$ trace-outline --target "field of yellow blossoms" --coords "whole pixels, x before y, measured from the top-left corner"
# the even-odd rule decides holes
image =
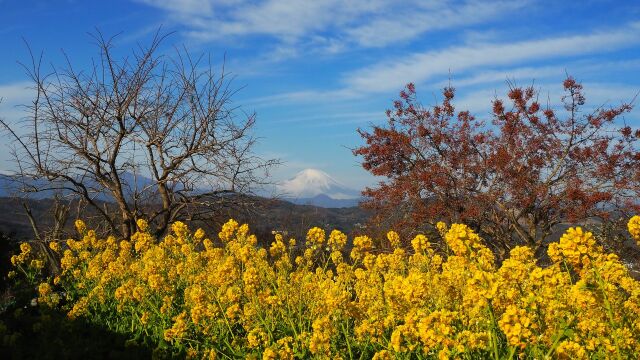
[[[101,239],[80,220],[75,223],[81,237],[49,245],[60,257],[60,274],[39,284],[39,305],[65,311],[70,319],[83,317],[96,324],[137,339],[146,339],[178,356],[213,359],[220,358],[291,359],[295,358],[422,359],[430,358],[487,359],[520,358],[621,359],[640,358],[640,285],[615,255],[605,253],[592,234],[579,228],[570,228],[557,243],[549,244],[548,254],[553,263],[545,268],[537,265],[532,251],[526,247],[513,247],[508,258],[498,267],[492,253],[470,228],[461,224],[437,224],[441,239],[448,247],[445,253],[433,251],[428,238],[420,234],[410,241],[412,248],[403,248],[397,232],[387,233],[389,252],[374,248],[371,237],[358,236],[348,243],[347,235],[335,230],[328,234],[320,228],[311,228],[303,244],[277,235],[269,248],[261,248],[247,226],[230,219],[213,238],[200,229],[192,233],[181,221],[172,225],[171,233],[159,241],[150,234],[145,220],[138,220],[139,231],[129,240]],[[16,275],[36,280],[45,265],[43,259],[26,242],[12,259]],[[634,216],[628,223],[628,231],[640,243],[640,216]]]

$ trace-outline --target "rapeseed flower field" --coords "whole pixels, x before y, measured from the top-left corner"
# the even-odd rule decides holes
[[[328,234],[318,227],[310,229],[304,243],[277,235],[269,248],[261,248],[248,226],[229,219],[215,238],[177,221],[162,240],[151,235],[147,221],[137,220],[138,230],[130,239],[100,238],[80,220],[75,225],[80,237],[61,243],[53,242],[48,245],[60,257],[60,271],[54,278],[44,278],[45,259],[26,242],[11,260],[16,269],[11,276],[24,278],[38,286],[38,305],[63,311],[72,319],[80,317],[134,339],[147,339],[173,355],[209,359],[253,358],[258,359],[326,358],[341,359],[365,358],[382,359],[501,359],[505,358],[620,359],[640,358],[640,282],[632,278],[617,256],[604,251],[593,234],[578,227],[568,229],[558,242],[548,245],[551,266],[540,267],[531,249],[516,246],[499,266],[485,242],[466,225],[438,223],[439,241],[446,244],[446,251],[435,251],[426,235],[404,240],[395,232],[389,231],[384,249],[376,248],[371,237],[359,236],[351,240],[337,229]],[[628,232],[640,243],[640,215],[628,221]]]

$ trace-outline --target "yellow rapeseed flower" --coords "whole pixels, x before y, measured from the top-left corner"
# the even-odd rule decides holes
[[[427,237],[424,235],[420,234],[416,236],[415,236],[413,240],[411,242],[413,248],[416,253],[421,253],[426,251],[429,247],[430,246]]]
[[[628,225],[628,230],[631,235],[638,243],[640,246],[640,217],[639,215],[635,215],[629,220]]]
[[[400,236],[394,231],[389,231],[386,236],[390,244],[393,249],[399,248],[401,244],[400,240]]]
[[[138,219],[136,222],[138,229],[142,232],[146,232],[148,229],[148,224],[146,220],[142,219]]]
[[[50,243],[49,241],[49,248],[54,251],[57,252],[61,251],[60,250],[60,245],[59,243],[55,241],[51,241]]]
[[[404,247],[397,232],[386,233],[390,246],[374,249],[372,238],[364,235],[354,237],[350,257],[346,257],[347,235],[334,229],[326,239],[324,229],[311,228],[305,241],[286,240],[278,233],[269,248],[258,244],[256,235],[250,235],[249,226],[230,220],[222,226],[218,240],[207,239],[200,229],[192,233],[183,222],[172,223],[170,233],[160,239],[140,228],[129,239],[103,238],[84,226],[81,233],[64,244],[48,245],[61,253],[60,272],[50,281],[42,280],[43,256],[26,244],[10,259],[16,267],[11,276],[23,275],[37,287],[37,303],[65,310],[70,318],[85,317],[116,332],[122,329],[169,342],[171,350],[196,358],[214,358],[229,347],[254,359],[292,359],[296,357],[339,358],[369,356],[376,359],[407,358],[489,358],[511,353],[520,358],[535,358],[547,353],[556,358],[638,358],[640,354],[640,319],[640,285],[617,255],[606,253],[592,234],[579,228],[568,229],[558,242],[550,243],[548,253],[553,263],[541,267],[531,247],[515,247],[500,262],[472,229],[462,224],[435,224],[448,248],[431,247],[426,237],[418,234],[411,242],[414,251]],[[636,216],[629,221],[629,232],[635,237],[640,221]],[[54,289],[64,289],[65,303],[60,302],[62,292]]]
[[[83,220],[77,219],[74,224],[77,232],[83,235],[86,229],[86,225]]]
[[[325,232],[322,228],[314,227],[309,230],[308,231],[306,238],[307,242],[308,243],[312,245],[321,246],[325,241]]]

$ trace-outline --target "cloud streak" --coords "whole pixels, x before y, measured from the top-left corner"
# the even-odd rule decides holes
[[[503,83],[508,80],[523,80],[528,82],[535,81],[542,79],[556,79],[563,77],[567,74],[580,76],[584,74],[605,72],[612,73],[627,71],[637,71],[640,67],[640,60],[625,60],[623,61],[605,61],[589,62],[581,61],[574,63],[564,63],[560,65],[541,66],[509,67],[498,70],[481,70],[466,77],[455,77],[451,82],[456,88],[493,83]],[[441,81],[436,85],[440,88],[447,86],[450,81]]]
[[[498,44],[494,43],[457,46],[435,51],[410,54],[400,59],[394,59],[374,64],[345,75],[343,81],[347,89],[356,92],[372,93],[393,91],[398,89],[408,82],[420,83],[448,73],[460,74],[468,70],[492,66],[509,65],[526,62],[613,51],[640,44],[640,23],[633,23],[611,31],[602,31],[584,35],[576,35]]]
[[[593,82],[585,82],[583,84],[586,103],[583,109],[586,112],[592,111],[601,106],[618,105],[622,102],[627,102],[632,100],[640,90],[640,87],[617,83]],[[505,84],[497,88],[486,88],[468,92],[454,101],[457,110],[467,110],[476,115],[481,117],[491,113],[492,107],[492,101],[497,98],[503,100],[506,105],[511,104],[506,95],[509,87]],[[540,102],[544,107],[548,100],[550,105],[558,107],[561,113],[564,111],[560,109],[562,95],[565,95],[561,85],[556,82],[544,82],[546,83],[536,84],[535,88],[539,90]],[[635,110],[628,116],[633,118],[637,117],[639,111]]]
[[[346,101],[378,94],[394,94],[410,82],[424,85],[432,80],[431,87],[443,88],[448,82],[445,78],[453,74],[452,85],[456,87],[475,86],[486,84],[504,83],[507,79],[517,79],[529,83],[534,80],[549,79],[561,79],[567,73],[596,73],[634,70],[640,68],[640,60],[607,61],[597,60],[586,60],[585,56],[608,53],[640,45],[640,23],[635,22],[607,31],[596,31],[592,33],[524,40],[510,43],[487,43],[455,46],[433,51],[415,52],[398,59],[381,61],[341,75],[339,81],[342,85],[335,88],[322,90],[310,89],[276,94],[246,100],[248,104],[254,106],[278,106],[283,103],[325,103]],[[549,61],[553,63],[538,66],[529,64]],[[573,63],[566,60],[581,59]]]
[[[163,10],[172,21],[184,27],[189,37],[206,42],[251,36],[272,38],[278,42],[273,50],[274,60],[280,60],[311,52],[315,53],[334,54],[357,48],[376,48],[413,40],[428,32],[453,28],[462,28],[486,22],[524,6],[528,0],[508,1],[479,1],[471,0],[459,1],[413,0],[400,3],[393,0],[354,0],[346,2],[338,0],[271,0],[257,1],[231,0],[222,1],[204,0],[137,0],[145,4]]]
[[[5,120],[12,122],[17,121],[25,115],[25,110],[19,106],[21,105],[25,105],[31,100],[35,92],[32,88],[33,84],[27,81],[21,81],[17,82],[5,84],[0,84],[0,116]]]

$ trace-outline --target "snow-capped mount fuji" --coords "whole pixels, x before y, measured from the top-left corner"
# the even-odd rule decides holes
[[[280,184],[280,189],[286,197],[299,198],[311,198],[323,194],[337,200],[344,199],[353,199],[359,197],[359,192],[349,188],[335,179],[325,172],[317,169],[306,169],[296,174],[294,177]]]
[[[286,200],[299,204],[305,204],[326,207],[345,207],[356,206],[360,198],[360,193],[356,190],[350,188],[335,179],[325,172],[317,169],[305,169],[297,174],[292,178],[278,185],[278,190]]]

